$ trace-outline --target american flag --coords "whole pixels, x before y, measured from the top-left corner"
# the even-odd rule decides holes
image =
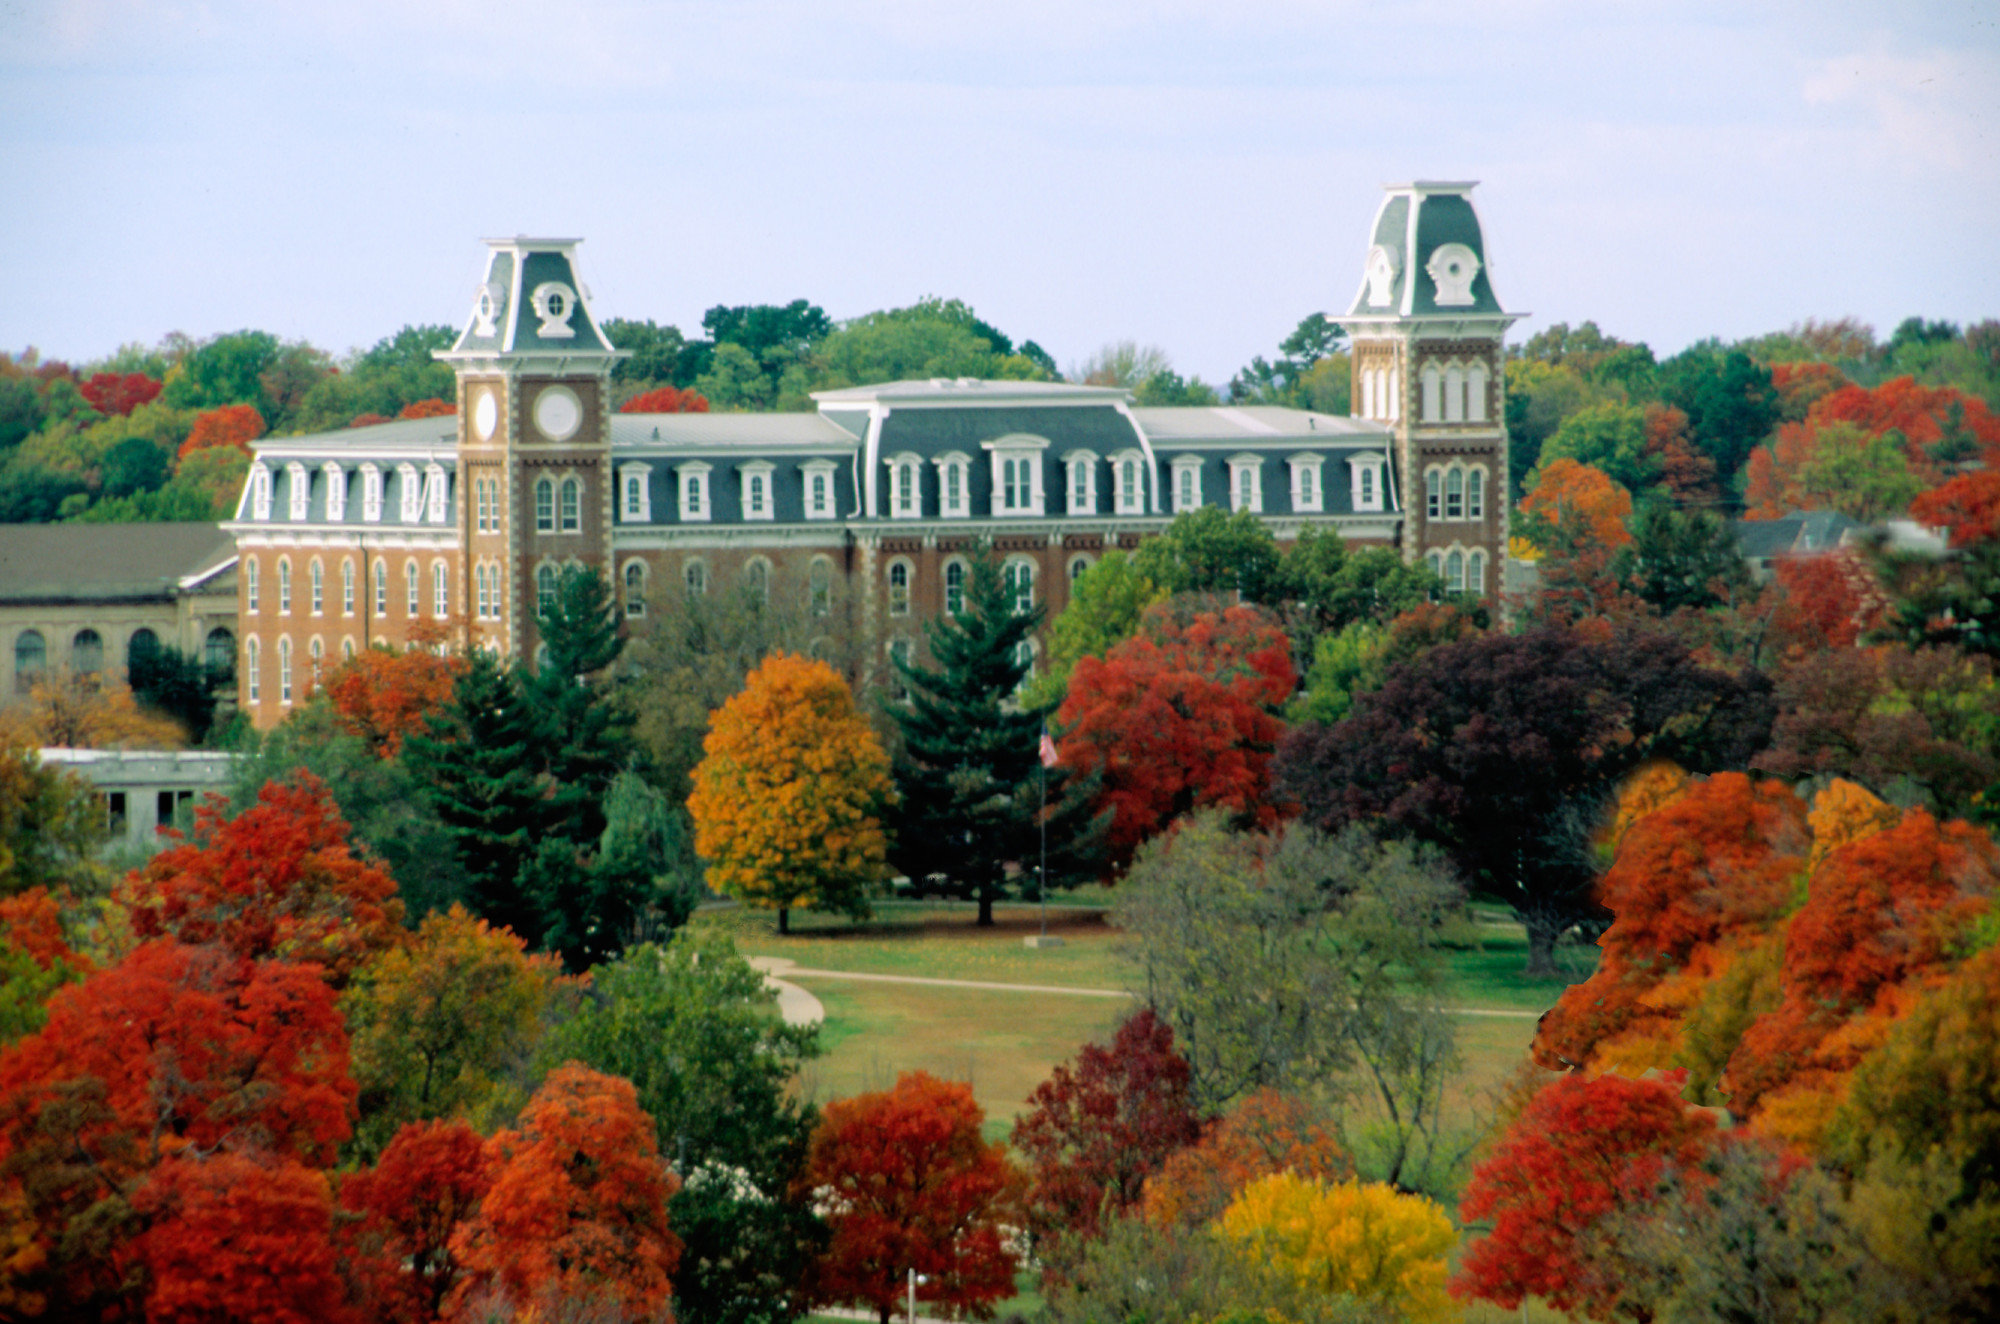
[[[1058,765],[1059,759],[1057,750],[1045,727],[1040,737],[1039,756],[1043,767],[1052,768]]]

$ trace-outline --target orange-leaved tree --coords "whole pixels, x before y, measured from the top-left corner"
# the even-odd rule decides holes
[[[1180,610],[1178,598],[1147,609],[1137,635],[1118,644],[1104,658],[1080,657],[1057,721],[1063,729],[1059,755],[1066,766],[1103,777],[1096,810],[1114,813],[1108,841],[1111,867],[1122,868],[1145,839],[1196,808],[1221,807],[1266,829],[1278,821],[1281,809],[1270,793],[1270,761],[1285,726],[1276,713],[1291,696],[1296,682],[1289,639],[1273,617],[1257,607]]]
[[[632,1083],[569,1063],[552,1072],[524,1109],[517,1128],[500,1131],[486,1145],[493,1179],[475,1217],[461,1224],[449,1239],[449,1250],[463,1269],[449,1306],[455,1311],[533,1312],[539,1317],[567,1317],[559,1311],[593,1311],[626,1322],[661,1318],[667,1310],[682,1243],[668,1228],[667,1202],[681,1184],[658,1153],[652,1120],[640,1109]]]
[[[340,1182],[339,1203],[345,1213],[344,1240],[359,1303],[370,1316],[385,1320],[434,1322],[461,1278],[461,1267],[450,1246],[451,1236],[475,1215],[492,1182],[493,1173],[481,1135],[463,1122],[426,1121],[408,1124],[397,1133],[374,1167],[350,1173]]]
[[[1922,494],[1911,504],[1910,513],[1913,519],[1925,525],[1949,529],[1951,546],[1960,548],[1991,541],[2000,536],[2000,470],[1981,469],[1954,476],[1942,485]]]
[[[1189,1228],[1205,1225],[1221,1215],[1242,1189],[1259,1178],[1285,1172],[1330,1183],[1353,1177],[1355,1168],[1330,1119],[1300,1095],[1266,1087],[1246,1097],[1195,1145],[1175,1152],[1146,1184],[1142,1209],[1147,1219],[1156,1224]]]
[[[378,646],[361,651],[335,668],[319,686],[326,693],[340,728],[361,739],[378,758],[395,758],[405,737],[423,730],[426,719],[450,702],[457,679],[468,665],[463,657],[438,650],[446,632],[443,624],[422,621],[411,628],[410,646],[400,651]]]
[[[1447,1256],[1459,1239],[1450,1219],[1436,1203],[1420,1195],[1402,1193],[1385,1183],[1329,1182],[1290,1171],[1261,1177],[1245,1187],[1220,1217],[1217,1230],[1237,1254],[1274,1270],[1307,1294],[1343,1295],[1383,1307],[1408,1324],[1440,1324],[1459,1315],[1446,1293]]]
[[[916,1273],[916,1297],[958,1312],[978,1313],[1013,1293],[1017,1258],[1006,1229],[1016,1220],[1020,1179],[1001,1147],[981,1138],[982,1113],[967,1085],[940,1081],[924,1072],[903,1073],[894,1089],[832,1102],[813,1137],[801,1184],[827,1212],[832,1238],[814,1273],[814,1293],[821,1301],[865,1303],[887,1324]]]
[[[796,905],[865,916],[867,888],[883,876],[887,842],[880,816],[895,796],[887,756],[868,721],[858,712],[846,682],[823,661],[775,652],[748,675],[744,689],[715,712],[688,806],[696,827],[696,850],[708,863],[709,885],[759,907],[778,910],[780,931],[787,929],[789,909]]]
[[[665,385],[632,397],[619,407],[621,413],[655,413],[710,412],[710,402],[696,391]]]
[[[408,420],[451,416],[456,414],[457,408],[453,402],[438,398],[429,398],[411,402],[403,407],[397,414],[397,418]]]
[[[1626,524],[1632,512],[1631,494],[1597,467],[1561,457],[1542,469],[1535,487],[1519,503],[1529,537],[1545,554],[1585,546],[1610,552],[1633,540]]]
[[[232,447],[247,455],[250,451],[249,443],[264,435],[267,423],[254,406],[246,404],[234,404],[206,411],[196,418],[186,439],[179,448],[176,458],[182,462],[199,451],[222,446]]]
[[[192,837],[158,854],[126,878],[117,894],[140,937],[169,936],[191,944],[219,943],[238,958],[314,962],[335,986],[343,986],[359,965],[398,939],[402,909],[394,880],[375,863],[356,857],[349,843],[348,828],[323,781],[301,769],[287,781],[266,783],[255,804],[231,820],[213,803],[198,808]]]

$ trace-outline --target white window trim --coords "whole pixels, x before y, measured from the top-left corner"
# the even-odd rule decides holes
[[[447,519],[448,501],[447,475],[441,465],[433,463],[427,466],[425,476],[425,502],[429,523],[443,524]]]
[[[1153,481],[1153,465],[1144,451],[1137,448],[1129,448],[1109,454],[1107,461],[1111,467],[1112,494],[1114,513],[1121,515],[1144,515],[1147,509],[1148,484]],[[1120,480],[1126,462],[1131,463],[1134,481],[1129,491],[1125,490]]]
[[[328,522],[342,522],[345,518],[346,494],[346,479],[344,469],[339,463],[329,461],[322,466],[326,487],[326,504],[325,517]]]
[[[1227,459],[1230,474],[1229,489],[1230,511],[1247,509],[1253,513],[1262,513],[1264,508],[1261,481],[1262,457],[1248,453],[1240,453]],[[1252,480],[1248,504],[1241,500],[1241,478],[1247,472]]]
[[[278,586],[278,615],[289,616],[291,605],[291,559],[287,556],[281,556],[277,562],[276,575]]]
[[[345,557],[342,562],[342,614],[345,618],[354,616],[356,605],[356,565],[353,557]]]
[[[1025,610],[1021,604],[1017,588],[1009,590],[1009,600],[1012,611],[1018,615],[1032,610],[1037,600],[1037,595],[1041,587],[1039,580],[1039,564],[1033,559],[1023,555],[1014,555],[1007,558],[1002,567],[1003,583],[1024,568],[1027,574],[1029,593]]]
[[[1299,453],[1288,457],[1291,492],[1291,508],[1295,513],[1321,513],[1325,505],[1324,456],[1314,453]],[[1304,492],[1304,477],[1311,474],[1311,493],[1309,499]]]
[[[287,464],[289,518],[293,521],[303,521],[308,517],[310,502],[310,481],[306,467],[302,462],[293,461]]]
[[[381,471],[372,463],[365,463],[361,466],[363,497],[363,521],[374,523],[380,522],[382,515],[382,499],[383,491]]]
[[[556,486],[555,531],[559,533],[581,533],[583,528],[584,487],[579,476],[572,474],[563,474],[558,480]],[[575,494],[575,523],[573,527],[568,524],[568,497],[573,490]]]
[[[952,451],[938,455],[932,462],[937,470],[940,516],[947,518],[965,518],[970,516],[970,471],[971,457],[964,452]],[[951,501],[951,473],[954,469],[957,473],[958,487],[956,504]]]
[[[637,522],[651,522],[650,485],[651,466],[643,463],[629,463],[621,466],[618,471],[620,483],[619,507],[621,520]],[[638,500],[633,502],[630,487],[635,479],[638,484]]]
[[[1099,458],[1096,453],[1087,449],[1069,451],[1062,457],[1065,468],[1064,495],[1066,513],[1074,515],[1093,515],[1098,513],[1097,477]]]
[[[446,620],[450,614],[450,579],[448,566],[444,560],[435,560],[432,565],[433,597],[433,619]]]
[[[708,521],[711,517],[712,466],[706,462],[695,461],[677,466],[679,518],[684,521]],[[698,490],[699,500],[690,502],[690,479],[699,479]]]
[[[272,498],[272,477],[269,469],[260,462],[253,467],[250,476],[252,516],[255,520],[264,521],[270,519]]]
[[[838,466],[831,460],[815,460],[801,464],[802,488],[802,501],[806,520],[831,520],[837,517],[839,498],[837,487]],[[813,508],[813,482],[816,477],[824,479],[827,498],[825,508],[817,511]]]
[[[1040,518],[1046,510],[1042,456],[1049,444],[1047,439],[1026,434],[1010,434],[994,440],[980,443],[983,449],[989,452],[993,487],[990,513],[994,516]],[[1010,460],[1027,460],[1028,502],[1026,508],[1009,508],[1003,504],[1006,492],[1004,466]]]
[[[912,520],[921,518],[923,514],[922,476],[925,466],[921,457],[913,452],[902,452],[886,458],[887,477],[886,496],[890,517],[899,520]],[[910,477],[910,503],[907,509],[902,506],[899,479],[906,466]]]
[[[244,641],[245,657],[245,670],[247,679],[248,701],[253,704],[260,702],[261,696],[261,649],[258,637],[254,634],[247,634]]]
[[[419,488],[416,465],[405,462],[397,467],[400,492],[400,517],[403,523],[415,523],[419,521],[422,509],[422,494]]]
[[[646,596],[649,590],[649,565],[643,558],[628,558],[620,567],[618,592],[621,604],[620,615],[631,618],[643,617],[646,613]],[[633,571],[637,571],[637,597],[633,597],[632,582]]]
[[[952,615],[964,614],[964,594],[970,586],[971,571],[969,563],[961,556],[952,556],[946,560],[940,570],[940,581],[945,611]],[[954,568],[960,575],[958,610],[952,611],[950,593],[951,575]]]
[[[1356,513],[1374,513],[1386,509],[1386,493],[1384,485],[1384,473],[1387,457],[1374,451],[1349,456],[1351,507]],[[1373,498],[1364,497],[1362,473],[1365,469],[1373,473]]]
[[[914,610],[916,571],[914,562],[906,557],[898,556],[893,558],[884,566],[883,575],[885,610],[890,617],[903,617],[911,615]],[[894,595],[894,573],[899,568],[904,571],[903,597],[901,608],[897,607]]]
[[[253,613],[260,611],[260,561],[256,555],[252,554],[245,558],[244,564],[246,612]]]
[[[742,520],[768,522],[775,520],[775,492],[772,478],[775,466],[769,462],[760,460],[744,463],[738,466],[740,511]],[[763,482],[763,510],[759,512],[752,511],[751,498],[752,478],[761,478]]]
[[[1172,503],[1173,512],[1177,514],[1197,509],[1203,504],[1201,476],[1203,456],[1185,454],[1174,457],[1170,463]],[[1192,490],[1188,498],[1183,498],[1183,473],[1192,473]]]

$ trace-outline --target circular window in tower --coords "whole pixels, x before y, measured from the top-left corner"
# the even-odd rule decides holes
[[[576,433],[582,420],[582,410],[577,395],[567,387],[557,385],[544,388],[537,397],[534,409],[534,417],[537,429],[551,441],[566,441]]]
[[[478,397],[473,409],[473,423],[476,436],[481,440],[490,440],[496,430],[498,419],[498,406],[496,398],[491,391],[482,391]]]

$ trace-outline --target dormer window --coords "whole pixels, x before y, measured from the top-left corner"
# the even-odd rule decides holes
[[[712,465],[698,461],[679,466],[676,470],[679,486],[679,518],[684,521],[706,521],[710,520],[709,481]]]
[[[774,494],[772,484],[774,466],[765,461],[754,461],[739,466],[742,519],[768,521],[774,519]]]
[[[441,466],[433,464],[426,469],[425,488],[427,516],[431,523],[443,524],[447,517],[447,475]]]
[[[1349,459],[1351,487],[1350,496],[1353,510],[1357,512],[1382,512],[1385,508],[1384,468],[1387,461],[1383,455],[1371,452],[1353,456]]]
[[[941,516],[948,518],[962,518],[970,515],[969,488],[970,456],[954,451],[939,455],[933,461],[938,471],[939,507]]]
[[[400,518],[405,523],[418,523],[421,512],[421,494],[416,467],[412,464],[406,463],[399,466],[397,470],[400,494]]]
[[[1140,515],[1145,513],[1146,505],[1145,483],[1150,463],[1143,452],[1129,449],[1110,456],[1114,480],[1114,508],[1118,515]]]
[[[306,466],[299,462],[291,462],[287,467],[289,506],[289,518],[294,521],[303,521],[308,517],[310,497],[310,483]]]
[[[1174,458],[1171,463],[1173,500],[1173,511],[1179,513],[1195,510],[1203,504],[1203,497],[1201,477],[1202,459],[1199,455],[1181,455]]]
[[[325,519],[330,522],[343,522],[345,517],[346,486],[344,471],[339,463],[329,462],[322,467],[325,479],[326,501]]]
[[[981,444],[990,453],[994,488],[991,512],[996,515],[1024,515],[1041,516],[1044,512],[1041,454],[1048,444],[1045,438],[1016,433]]]
[[[1261,487],[1261,458],[1251,454],[1238,454],[1227,460],[1230,471],[1230,495],[1232,511],[1248,511],[1260,514],[1263,509]]]
[[[889,477],[889,509],[891,517],[897,519],[916,519],[922,515],[922,501],[919,481],[922,463],[920,457],[911,453],[903,453],[888,459]]]
[[[364,463],[361,468],[363,503],[363,517],[366,522],[379,522],[381,518],[383,491],[382,474],[373,463]]]
[[[1317,513],[1323,510],[1323,495],[1321,479],[1323,456],[1301,452],[1288,458],[1291,482],[1291,507],[1295,513]]]
[[[647,522],[651,521],[650,504],[650,465],[634,463],[621,466],[619,470],[621,493],[620,508],[624,522]]]
[[[1097,509],[1096,484],[1098,458],[1095,453],[1087,450],[1070,451],[1063,457],[1067,472],[1067,512],[1071,514],[1095,514]]]
[[[272,480],[270,471],[260,463],[253,468],[251,476],[251,498],[253,519],[261,521],[268,520],[271,515],[272,493]]]
[[[815,460],[802,465],[805,515],[808,520],[829,520],[835,517],[835,485],[837,466],[830,460]]]

